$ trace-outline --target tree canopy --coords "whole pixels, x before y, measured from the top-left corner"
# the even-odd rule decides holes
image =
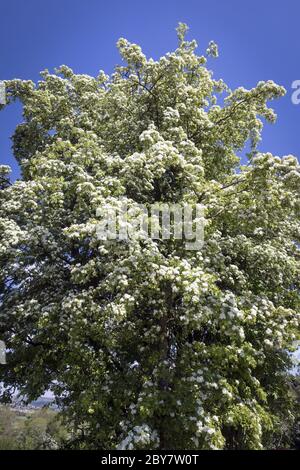
[[[293,421],[293,398],[289,391],[290,354],[299,335],[299,242],[300,237],[299,208],[300,167],[296,158],[290,155],[280,157],[257,151],[264,121],[275,122],[276,114],[266,103],[285,94],[284,88],[271,81],[260,82],[252,89],[239,88],[232,90],[221,80],[216,80],[206,62],[218,54],[217,45],[211,41],[204,55],[198,55],[196,41],[186,41],[187,26],[178,24],[178,49],[156,60],[146,58],[139,46],[122,39],[117,42],[123,62],[109,77],[102,71],[95,77],[75,73],[64,64],[53,73],[42,71],[40,82],[5,80],[7,106],[16,99],[22,103],[24,121],[16,128],[13,138],[13,149],[22,173],[21,179],[11,183],[8,166],[0,165],[0,337],[7,345],[7,364],[0,366],[0,378],[6,386],[1,399],[5,402],[16,388],[30,400],[50,389],[75,431],[74,444],[77,448],[126,449],[262,449],[268,446],[282,419]],[[133,210],[140,204],[169,203],[203,205],[205,216],[205,242],[199,251],[186,250],[184,240],[159,240],[135,237],[125,240],[100,240],[97,236],[97,208],[119,203],[122,198]],[[248,148],[246,162],[239,155]]]

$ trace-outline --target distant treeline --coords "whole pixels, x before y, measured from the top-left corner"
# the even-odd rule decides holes
[[[57,449],[63,447],[63,442],[67,440],[68,434],[61,421],[57,412],[48,408],[43,408],[35,410],[31,409],[24,409],[12,408],[3,404],[0,408],[0,450],[20,450]]]

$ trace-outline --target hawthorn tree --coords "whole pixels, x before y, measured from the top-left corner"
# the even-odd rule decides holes
[[[24,121],[17,127],[13,137],[14,152],[23,176],[12,184],[9,179],[9,166],[1,165],[0,182],[0,279],[1,297],[0,336],[7,344],[7,364],[1,366],[1,379],[6,387],[1,395],[4,402],[16,388],[31,401],[49,388],[74,430],[72,446],[77,448],[128,449],[261,449],[268,446],[282,419],[293,421],[293,405],[288,386],[290,354],[299,331],[299,206],[300,169],[296,158],[290,155],[281,158],[257,151],[263,120],[274,122],[277,115],[265,103],[284,94],[285,90],[271,81],[259,82],[255,88],[230,90],[222,80],[215,80],[207,66],[208,55],[217,56],[217,46],[211,41],[204,57],[196,54],[196,41],[186,41],[186,26],[180,23],[177,29],[179,44],[177,49],[156,61],[145,57],[140,47],[121,38],[117,43],[123,62],[110,77],[101,71],[97,77],[76,74],[66,66],[61,66],[54,75],[44,71],[40,82],[5,80],[7,104],[17,99],[22,103]],[[118,202],[121,197],[134,209],[138,204],[171,203],[195,205],[201,203],[205,212],[205,239],[201,250],[186,250],[184,240],[159,240],[135,237],[127,240],[101,240],[96,236],[97,208]],[[246,165],[237,154],[249,144]]]

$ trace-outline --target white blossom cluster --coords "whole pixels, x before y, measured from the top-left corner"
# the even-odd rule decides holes
[[[100,70],[97,77],[75,74],[68,66],[61,66],[53,75],[44,70],[40,82],[5,80],[8,106],[15,98],[23,104],[24,122],[17,127],[13,139],[15,155],[21,167],[22,178],[11,184],[8,165],[0,165],[0,337],[7,345],[7,367],[1,367],[1,381],[12,394],[16,386],[22,394],[34,398],[48,389],[52,390],[65,417],[74,426],[74,435],[81,448],[92,447],[127,449],[219,449],[228,448],[261,449],[270,446],[269,436],[278,432],[282,416],[292,417],[287,376],[291,366],[290,354],[299,338],[300,208],[299,189],[300,172],[298,160],[290,155],[282,157],[256,151],[264,120],[274,122],[276,115],[267,102],[283,95],[285,90],[271,81],[260,82],[252,89],[239,88],[231,91],[222,80],[215,80],[206,65],[207,58],[196,53],[196,42],[185,40],[186,26],[181,23],[177,29],[179,44],[176,50],[156,60],[146,58],[140,47],[121,38],[118,45],[123,62],[110,77]],[[100,238],[97,233],[102,210],[120,210],[125,200],[129,208],[129,216],[119,223],[121,229],[136,232],[134,216],[141,204],[148,208],[153,204],[203,205],[206,220],[203,246],[195,251],[185,250],[185,239],[134,236],[126,239]],[[247,166],[240,163],[239,152],[251,145]],[[218,47],[211,41],[206,53],[216,57]],[[219,93],[226,93],[225,101],[219,99]]]

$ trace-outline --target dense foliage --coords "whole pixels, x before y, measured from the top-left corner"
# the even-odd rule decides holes
[[[19,99],[23,106],[24,122],[18,126],[13,137],[14,154],[20,165],[23,177],[11,185],[8,166],[0,165],[0,337],[8,344],[7,365],[0,368],[1,378],[7,387],[1,398],[9,400],[9,391],[17,388],[31,400],[50,388],[76,431],[74,446],[81,448],[242,449],[260,449],[269,446],[284,420],[292,424],[294,420],[293,396],[289,391],[290,352],[299,332],[299,207],[300,168],[296,158],[290,155],[279,157],[257,151],[263,121],[275,122],[276,115],[265,103],[284,94],[284,89],[271,81],[259,82],[255,88],[230,90],[222,80],[215,80],[207,65],[208,57],[217,55],[217,46],[211,42],[204,56],[195,54],[196,42],[185,40],[186,26],[181,23],[178,28],[179,47],[157,60],[146,58],[139,46],[120,38],[118,45],[124,63],[110,77],[101,71],[97,77],[76,74],[66,66],[61,66],[54,75],[44,71],[40,82],[13,80],[5,82],[8,102]],[[120,203],[124,197],[133,211],[140,202],[147,205],[155,203],[204,204],[206,221],[204,246],[198,251],[186,251],[184,240],[156,240],[136,237],[126,240],[101,240],[96,236],[97,208]],[[250,147],[244,165],[238,154]]]

